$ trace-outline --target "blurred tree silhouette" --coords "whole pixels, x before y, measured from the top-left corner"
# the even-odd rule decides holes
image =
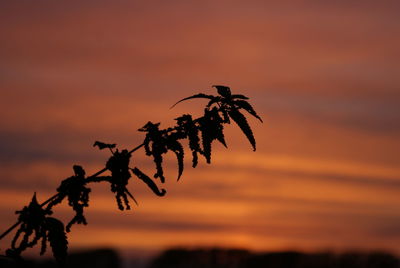
[[[31,202],[20,211],[15,212],[19,215],[17,222],[1,235],[0,240],[14,229],[19,226],[11,243],[11,248],[6,251],[6,256],[16,259],[21,258],[21,253],[41,242],[41,254],[45,254],[47,242],[49,242],[56,261],[62,266],[66,261],[68,240],[66,235],[74,224],[87,224],[83,209],[89,205],[89,200],[91,189],[87,186],[92,183],[109,183],[111,191],[115,196],[119,210],[130,209],[130,198],[137,204],[136,200],[126,187],[133,176],[142,181],[158,196],[165,196],[166,190],[158,187],[154,179],[159,179],[160,183],[164,183],[166,179],[163,170],[163,157],[167,152],[172,152],[176,155],[178,163],[178,181],[184,171],[184,149],[180,140],[188,139],[190,149],[192,153],[192,166],[196,167],[198,163],[198,156],[202,155],[207,163],[211,163],[212,144],[216,139],[226,147],[224,132],[224,124],[230,124],[232,119],[241,129],[251,144],[254,151],[256,150],[256,142],[252,131],[245,117],[240,111],[245,110],[251,115],[262,121],[251,105],[247,102],[248,98],[244,95],[232,94],[229,87],[215,84],[218,94],[217,96],[200,93],[183,99],[174,104],[171,108],[182,101],[199,98],[204,98],[209,100],[204,110],[204,116],[194,119],[189,113],[175,119],[178,125],[164,129],[160,129],[160,123],[149,122],[138,130],[145,133],[144,142],[131,150],[116,148],[116,144],[112,144],[96,141],[93,146],[101,150],[106,149],[112,152],[103,169],[88,177],[82,167],[77,165],[73,165],[74,175],[62,181],[57,189],[57,193],[42,203],[38,203],[35,192]],[[146,155],[152,157],[155,164],[156,171],[152,179],[138,168],[130,166],[130,159],[133,153],[143,147]],[[74,210],[75,215],[66,226],[59,220],[50,216],[53,212],[54,207],[66,199],[68,200],[68,205]],[[102,175],[107,171],[108,175]]]
[[[255,253],[245,250],[235,249],[221,249],[217,248],[203,249],[188,249],[176,248],[167,250],[152,261],[149,268],[184,268],[188,267],[195,268],[263,268],[267,267],[270,268],[398,268],[400,264],[399,259],[388,253],[381,252],[361,253],[350,253],[336,254],[327,252],[317,253],[304,253],[293,251],[274,252],[264,253],[259,252]]]

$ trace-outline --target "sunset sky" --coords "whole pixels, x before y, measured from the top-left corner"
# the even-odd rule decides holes
[[[172,154],[166,158],[167,195],[161,198],[153,195],[140,181],[134,180],[129,188],[140,204],[131,211],[119,211],[108,185],[93,187],[90,206],[87,210],[88,226],[74,226],[69,236],[70,248],[113,247],[128,255],[137,252],[156,252],[172,246],[237,247],[259,251],[293,249],[305,251],[386,250],[400,255],[400,1],[102,1],[0,1],[0,219],[0,232],[6,229],[17,220],[14,212],[29,202],[34,191],[42,202],[54,193],[61,180],[73,174],[72,165],[81,164],[89,175],[102,168],[110,153],[92,148],[94,140],[115,143],[122,148],[132,148],[141,143],[144,135],[136,130],[148,121],[161,122],[162,127],[172,126],[175,118],[184,113],[201,115],[205,101],[193,100],[169,109],[178,99],[197,93],[215,94],[214,83],[230,86],[233,92],[246,95],[265,123],[249,117],[257,142],[257,151],[253,152],[250,145],[237,126],[233,124],[226,129],[227,149],[216,143],[210,166],[202,160],[198,168],[192,169],[188,150],[185,171],[180,181],[176,183],[177,165]],[[133,155],[133,164],[153,174],[154,166],[142,149]],[[57,215],[66,220],[71,218],[70,208],[64,205],[57,209]],[[9,246],[11,235],[0,241],[0,253]]]

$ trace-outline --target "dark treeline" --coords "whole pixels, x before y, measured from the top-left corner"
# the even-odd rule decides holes
[[[78,252],[70,254],[67,258],[67,262],[63,268],[122,268],[120,258],[116,252],[116,251],[109,249],[97,249],[99,250],[94,250]],[[0,258],[0,268],[62,268],[54,259],[44,259],[39,260],[27,259],[15,260],[8,258]]]
[[[247,250],[227,249],[171,249],[165,251],[145,266],[137,265],[122,266],[120,259],[115,251],[109,250],[97,250],[70,254],[67,261],[65,268],[140,268],[144,267],[149,268],[400,268],[400,260],[395,256],[391,254],[383,252],[358,253],[352,252],[337,254],[327,252],[325,253],[302,253],[293,251],[260,253],[253,253]],[[37,262],[31,260],[18,263],[4,259],[0,259],[0,268],[54,268],[58,267],[54,260],[49,260]]]
[[[254,253],[244,250],[206,249],[193,250],[179,249],[172,249],[166,251],[152,262],[149,268],[198,268],[202,267],[213,268],[399,268],[400,264],[399,259],[393,255],[382,252],[360,253],[345,253],[341,254],[325,253],[302,253],[293,251],[281,252],[259,253]]]

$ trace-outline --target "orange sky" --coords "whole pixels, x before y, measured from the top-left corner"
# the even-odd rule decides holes
[[[138,181],[130,187],[140,204],[133,211],[119,212],[107,187],[95,186],[87,212],[88,226],[74,226],[69,236],[71,248],[111,246],[127,252],[160,250],[170,246],[213,246],[244,247],[256,250],[300,249],[311,250],[385,249],[400,254],[400,140],[400,22],[398,1],[364,1],[351,4],[347,2],[294,1],[171,1],[88,1],[84,3],[67,1],[1,1],[0,6],[0,161],[0,229],[4,230],[15,221],[14,211],[26,204],[35,190],[42,201],[53,193],[60,180],[71,175],[73,164],[82,164],[89,174],[97,171],[108,157],[107,152],[99,152],[91,147],[95,140],[114,142],[131,149],[142,141],[144,135],[136,130],[149,121],[161,121],[164,128],[174,123],[172,119],[184,113],[200,115],[204,101],[193,101],[168,109],[177,100],[198,92],[213,94],[212,84],[230,85],[234,92],[247,95],[265,123],[250,119],[257,139],[257,152],[253,152],[236,126],[230,126],[226,132],[229,149],[216,145],[211,166],[203,162],[193,170],[188,159],[184,175],[179,183],[175,183],[176,167],[173,156],[168,159],[168,195],[162,198],[155,197]],[[150,171],[152,163],[140,151],[134,155],[135,164]],[[68,215],[67,206],[61,206],[58,214],[64,218]],[[8,246],[9,238],[0,242],[1,251]]]

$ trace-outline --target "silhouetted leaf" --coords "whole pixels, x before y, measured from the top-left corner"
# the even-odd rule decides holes
[[[213,85],[217,90],[218,94],[219,94],[224,97],[226,98],[230,98],[231,96],[231,92],[229,87],[221,85]]]
[[[65,231],[64,230],[64,226],[62,222],[56,219],[51,217],[47,217],[46,220],[46,227],[48,234],[48,238],[50,245],[52,249],[53,255],[58,263],[62,266],[64,265],[66,260],[68,247],[68,243]]]
[[[172,108],[174,107],[179,103],[186,100],[198,98],[203,98],[212,99],[215,97],[211,95],[202,94],[204,93],[201,93],[193,95],[189,97],[187,97],[185,98],[180,100],[170,107]]]
[[[239,109],[241,108],[245,110],[252,115],[258,119],[262,122],[263,122],[262,120],[257,114],[253,108],[247,101],[243,100],[236,100],[237,101],[234,101],[235,106]]]
[[[239,111],[235,110],[230,110],[228,113],[232,120],[236,122],[248,139],[252,146],[254,151],[256,150],[256,143],[254,138],[253,133],[246,119]]]
[[[46,220],[46,227],[48,234],[48,239],[50,243],[51,248],[53,252],[53,255],[59,265],[63,266],[67,257],[68,243],[67,237],[64,230],[64,224],[60,221],[56,219],[51,217],[47,217]]]
[[[109,144],[98,141],[95,141],[94,145],[92,146],[95,147],[97,146],[100,150],[107,148],[110,149],[112,149],[116,147],[116,144]]]
[[[162,189],[160,190],[150,177],[149,177],[141,171],[136,167],[131,171],[137,176],[137,177],[145,183],[146,183],[149,188],[158,196],[163,196],[166,194],[166,190],[164,189]]]
[[[160,123],[153,123],[150,121],[148,121],[142,128],[138,129],[138,131],[145,132],[150,132],[158,130],[158,129],[160,125]]]

